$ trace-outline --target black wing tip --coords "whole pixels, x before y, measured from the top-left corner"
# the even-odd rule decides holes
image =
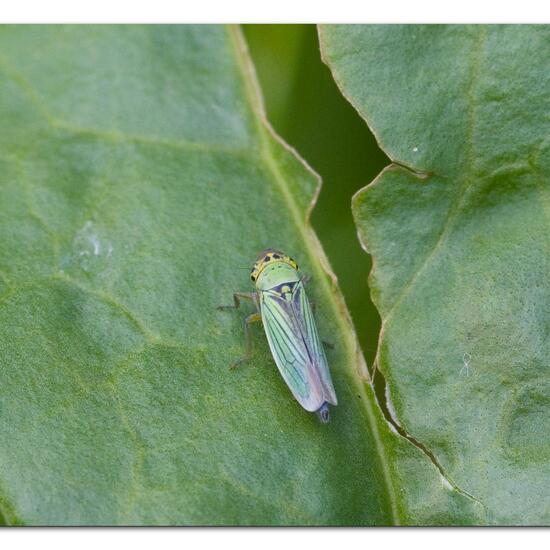
[[[315,411],[319,419],[322,424],[326,424],[329,423],[330,419],[329,404],[328,402],[324,402],[322,406],[316,411]]]

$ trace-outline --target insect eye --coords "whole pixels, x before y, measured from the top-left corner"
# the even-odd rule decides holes
[[[280,259],[280,255],[276,254],[274,254],[272,255],[273,259]]]
[[[253,282],[255,282],[256,278],[254,275],[250,275],[252,276],[250,277]]]
[[[271,258],[268,256],[267,255],[264,259],[264,262],[266,262],[270,261]]]

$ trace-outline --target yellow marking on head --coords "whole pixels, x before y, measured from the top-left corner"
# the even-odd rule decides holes
[[[298,266],[294,259],[287,255],[277,250],[271,249],[265,249],[259,256],[251,272],[251,281],[256,282],[263,269],[268,265],[275,262],[282,262],[286,263],[298,271]]]

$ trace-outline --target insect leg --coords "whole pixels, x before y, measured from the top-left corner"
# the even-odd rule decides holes
[[[251,345],[250,324],[261,320],[261,317],[259,313],[253,313],[245,318],[244,322],[245,342],[245,355],[233,362],[229,369],[233,369],[241,364],[249,360],[252,352]]]
[[[243,292],[235,292],[233,295],[234,305],[222,305],[217,307],[218,310],[240,308],[240,298],[246,299],[250,299],[256,302],[256,293],[252,292],[253,293]]]

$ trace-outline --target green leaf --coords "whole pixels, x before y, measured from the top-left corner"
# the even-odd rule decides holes
[[[366,371],[343,302],[329,274],[324,255],[306,220],[319,183],[299,158],[272,134],[264,118],[251,67],[238,30],[221,27],[125,27],[33,26],[0,28],[0,116],[4,122],[0,140],[0,450],[0,511],[6,524],[387,524],[399,520],[383,439],[415,449],[389,431],[359,373]],[[269,245],[290,252],[313,278],[308,292],[317,305],[320,333],[337,346],[328,354],[339,402],[330,425],[323,426],[295,402],[273,364],[260,326],[255,329],[253,361],[231,373],[228,365],[243,353],[242,321],[252,306],[236,312],[216,311],[216,305],[231,303],[233,290],[252,290],[248,271],[257,253]],[[420,452],[421,463],[433,468]]]
[[[322,49],[342,92],[365,119],[394,163],[356,196],[353,207],[361,239],[374,258],[370,285],[383,322],[377,364],[385,376],[396,416],[405,431],[429,450],[452,482],[483,504],[477,521],[495,524],[550,524],[547,488],[549,482],[550,376],[549,348],[550,268],[549,223],[550,128],[548,110],[550,28],[540,26],[335,26],[322,28]]]

